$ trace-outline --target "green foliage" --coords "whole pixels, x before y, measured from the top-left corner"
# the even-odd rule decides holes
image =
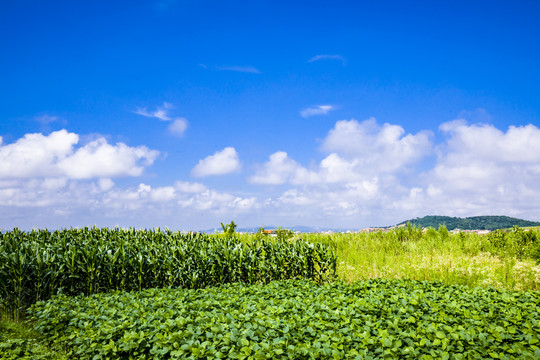
[[[50,349],[43,345],[43,336],[23,323],[15,322],[7,320],[0,320],[0,359],[5,360],[15,360],[62,359],[68,359],[60,352]]]
[[[184,359],[207,358],[256,359],[480,359],[486,358],[523,359],[538,359],[540,355],[540,294],[536,292],[517,292],[444,285],[436,282],[371,280],[348,284],[337,282],[322,286],[309,281],[278,281],[266,285],[250,286],[235,284],[197,290],[175,289],[151,289],[140,292],[99,294],[88,297],[58,296],[47,302],[39,302],[30,309],[37,328],[53,344],[65,346],[69,356],[81,359]]]
[[[234,221],[231,221],[231,223],[226,225],[222,223],[221,224],[222,229],[224,234],[227,236],[233,236],[235,232],[237,225]]]
[[[426,236],[427,236],[434,239],[438,237],[439,234],[436,229],[432,227],[428,227],[426,232]]]
[[[492,230],[510,228],[514,226],[523,227],[540,226],[540,222],[529,221],[521,219],[504,216],[479,216],[463,218],[444,216],[425,216],[425,217],[408,220],[397,225],[409,223],[415,226],[422,227],[431,227],[436,228],[444,224],[449,230],[459,229],[464,230],[483,230],[481,229]]]
[[[257,240],[259,240],[266,236],[264,227],[259,227],[254,235],[254,238]]]
[[[439,225],[438,232],[442,239],[447,240],[449,236],[449,233],[447,227],[444,225]]]
[[[293,237],[294,234],[292,230],[284,228],[280,226],[276,229],[276,236],[278,240],[282,240],[283,241]]]
[[[515,257],[518,259],[527,258],[531,258],[540,262],[540,240],[537,231],[531,230],[526,231],[516,226],[509,232],[499,230],[488,233],[489,246],[488,250],[500,256],[510,256]]]
[[[24,232],[17,229],[0,234],[0,310],[16,319],[25,308],[37,301],[45,300],[56,294],[79,295],[118,290],[127,291],[166,287],[199,288],[234,282],[257,283],[267,283],[273,280],[297,278],[307,278],[322,282],[333,278],[336,270],[335,252],[323,244],[312,244],[300,240],[287,242],[267,238],[257,239],[247,242],[235,237],[212,236],[193,233],[183,234],[172,231],[94,228],[53,231],[41,230]]]

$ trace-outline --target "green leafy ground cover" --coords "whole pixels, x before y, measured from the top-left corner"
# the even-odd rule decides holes
[[[5,360],[17,360],[21,359],[36,360],[48,360],[53,359],[58,360],[69,359],[60,351],[55,351],[51,349],[46,345],[42,335],[37,332],[30,327],[23,324],[7,320],[0,319],[0,359]]]
[[[514,359],[540,359],[540,294],[536,292],[519,292],[479,288],[406,280],[370,280],[349,284],[341,282],[320,285],[310,281],[291,280],[253,286],[234,284],[195,290],[179,289],[152,289],[139,292],[123,292],[74,297],[58,296],[47,302],[39,302],[30,309],[36,329],[50,341],[50,345],[63,347],[71,358],[90,359],[171,359],[215,358],[262,359],[280,358],[289,359],[478,359],[491,358]]]
[[[172,231],[95,228],[84,228],[55,231],[39,230],[28,232],[17,230],[0,232],[0,312],[16,319],[29,305],[59,293],[71,295],[88,294],[118,290],[127,291],[166,287],[199,288],[234,282],[254,283],[267,283],[273,280],[297,278],[306,278],[321,282],[331,279],[335,275],[336,257],[334,250],[324,244],[314,244],[298,240],[288,241],[254,237],[242,238],[231,236],[211,236],[204,234],[184,234]]]

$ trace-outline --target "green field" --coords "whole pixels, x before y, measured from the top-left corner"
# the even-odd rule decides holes
[[[394,359],[485,358],[540,359],[540,292],[540,232],[515,228],[509,232],[497,231],[487,235],[449,234],[444,228],[425,231],[409,226],[392,232],[363,234],[301,234],[278,239],[257,235],[206,235],[111,229],[68,230],[54,233],[44,231],[3,233],[0,245],[2,320],[0,324],[0,358],[5,359],[152,359],[189,358]]]

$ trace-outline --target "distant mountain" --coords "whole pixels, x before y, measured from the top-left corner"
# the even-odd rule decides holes
[[[424,227],[430,227],[437,228],[441,225],[445,225],[448,230],[460,229],[463,230],[470,230],[479,229],[492,230],[508,228],[515,226],[521,227],[536,226],[540,226],[540,222],[531,221],[505,216],[479,216],[462,218],[458,217],[440,216],[425,216],[425,217],[407,220],[398,224],[399,225],[410,223],[415,226]]]

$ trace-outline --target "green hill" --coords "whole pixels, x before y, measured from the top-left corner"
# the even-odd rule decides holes
[[[424,216],[426,217],[412,219],[399,223],[398,225],[409,223],[415,226],[424,227],[430,227],[437,228],[441,225],[445,225],[448,230],[458,229],[465,230],[483,229],[490,230],[509,228],[516,226],[521,227],[540,226],[540,222],[531,221],[505,216],[479,216],[462,218],[458,217],[440,216]]]

